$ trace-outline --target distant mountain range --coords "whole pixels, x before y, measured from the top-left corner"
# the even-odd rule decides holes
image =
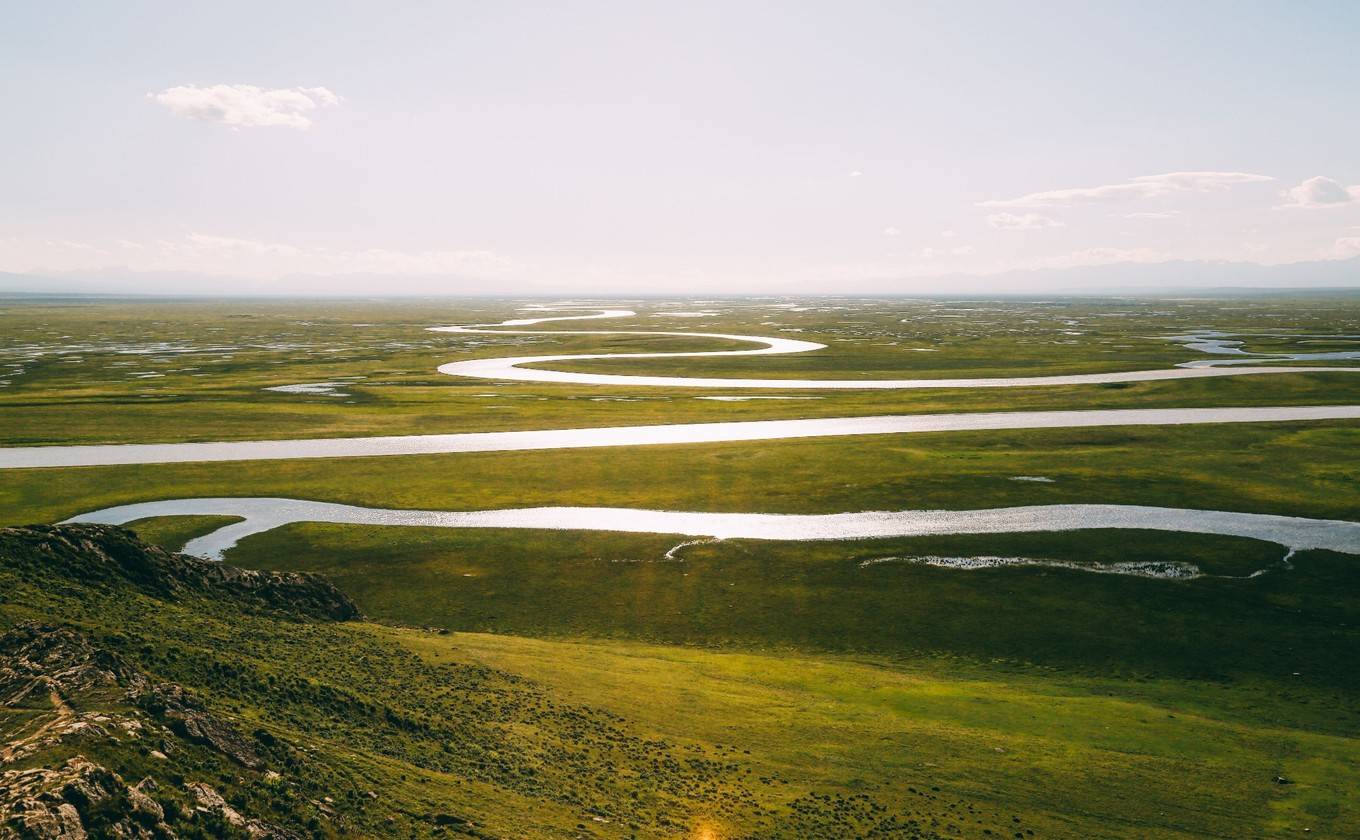
[[[1045,293],[1164,293],[1224,291],[1250,292],[1316,289],[1360,292],[1360,257],[1344,260],[1329,260],[1270,265],[1247,263],[1192,261],[1174,261],[1158,263],[1119,263],[1090,267],[1017,271],[984,277],[960,275],[939,279],[961,290],[978,284],[1015,293],[1029,291]]]

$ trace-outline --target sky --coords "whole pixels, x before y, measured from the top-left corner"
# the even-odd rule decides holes
[[[489,293],[779,293],[939,291],[942,277],[970,276],[979,290],[1019,271],[1068,268],[1069,286],[1104,265],[1149,267],[1193,261],[1272,266],[1360,257],[1360,5],[1352,2],[744,2],[136,2],[6,3],[0,39],[0,269],[58,289],[74,278],[105,291],[478,294]]]

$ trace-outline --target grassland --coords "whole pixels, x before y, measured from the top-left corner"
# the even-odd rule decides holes
[[[1319,551],[1297,554],[1290,570],[1280,569],[1281,549],[1253,541],[1183,535],[1097,531],[795,544],[737,541],[687,547],[675,562],[663,559],[668,540],[656,537],[483,531],[453,534],[435,529],[387,529],[307,524],[249,538],[231,558],[248,566],[320,571],[358,599],[372,615],[404,623],[540,637],[617,638],[728,649],[828,651],[884,657],[947,654],[984,662],[1005,660],[1110,677],[1165,676],[1278,683],[1286,691],[1310,689],[1333,693],[1333,724],[1360,727],[1360,715],[1342,700],[1360,684],[1350,664],[1360,647],[1354,623],[1360,603],[1353,558]],[[1133,560],[1195,562],[1201,569],[1245,576],[1263,568],[1279,570],[1248,580],[1213,577],[1180,581],[1040,567],[963,571],[879,560],[898,557],[987,555],[995,553],[1089,564]]]
[[[1344,455],[1357,447],[1357,427],[1343,420],[1307,423],[972,432],[607,449],[193,464],[148,465],[7,471],[0,475],[0,505],[14,522],[52,521],[89,510],[137,501],[194,496],[282,496],[395,508],[480,509],[544,505],[589,505],[742,512],[805,513],[918,508],[965,509],[1026,504],[1095,502],[1158,505],[1346,519],[1360,518],[1360,499],[1354,492],[1360,465]],[[1050,483],[1015,481],[1015,476],[1044,476]]]
[[[1326,734],[1257,715],[1274,704],[1268,691],[1173,680],[1089,679],[1050,671],[980,667],[946,658],[886,666],[872,661],[793,654],[744,654],[610,642],[529,641],[513,637],[457,634],[453,640],[464,658],[518,671],[573,697],[661,723],[663,732],[703,733],[794,772],[814,774],[846,791],[871,788],[876,778],[928,795],[962,793],[961,800],[1012,815],[1012,824],[989,835],[1097,837],[1288,836],[1309,827],[1312,834],[1354,831],[1352,737]],[[787,836],[849,836],[830,826],[810,831],[801,826]],[[990,836],[964,820],[959,836]],[[1279,777],[1298,785],[1261,784]]]
[[[738,541],[688,546],[666,561],[680,537],[591,533],[373,528],[301,524],[248,538],[228,558],[245,567],[321,571],[357,599],[374,623],[319,625],[116,591],[83,593],[48,579],[6,579],[0,593],[0,625],[36,615],[83,627],[162,677],[182,682],[251,721],[314,749],[318,783],[352,791],[339,801],[359,835],[434,835],[433,809],[469,815],[501,837],[693,837],[1274,837],[1360,834],[1356,766],[1360,597],[1352,556],[1306,551],[1279,569],[1282,549],[1255,541],[1147,532],[1099,531],[804,544]],[[295,303],[18,303],[0,311],[0,360],[14,372],[0,391],[0,445],[422,433],[913,412],[1360,403],[1360,374],[1310,373],[1105,387],[797,393],[817,399],[722,402],[698,398],[742,392],[502,384],[438,376],[435,366],[461,357],[718,348],[711,339],[433,334],[424,326],[521,318],[521,301]],[[616,449],[0,471],[0,507],[5,523],[46,522],[110,505],[190,496],[284,496],[393,508],[478,509],[572,504],[781,514],[1105,502],[1360,520],[1360,425],[1332,422],[955,433]],[[828,343],[827,351],[791,356],[569,365],[580,370],[723,376],[872,378],[1017,375],[1163,367],[1201,357],[1163,337],[1200,328],[1309,334],[1295,339],[1249,336],[1250,351],[1354,350],[1354,342],[1310,337],[1360,333],[1360,301],[1353,299],[705,302],[680,307],[719,312],[706,318],[657,317],[660,301],[628,303],[638,318],[581,326],[785,335]],[[1038,557],[1087,565],[1134,560],[1193,563],[1210,577],[1173,582],[1043,567],[963,571],[876,560],[922,555]],[[228,520],[187,516],[134,523],[149,541],[173,547]],[[264,387],[345,379],[341,397],[263,391]],[[260,804],[268,793],[219,769],[220,785]]]
[[[731,651],[608,640],[537,640],[504,635],[444,634],[390,625],[307,620],[215,595],[168,594],[114,577],[82,582],[45,557],[26,558],[0,551],[0,629],[33,617],[73,626],[159,680],[175,681],[233,718],[287,774],[288,785],[199,749],[175,750],[176,778],[210,782],[238,808],[290,825],[311,836],[457,836],[461,826],[476,836],[753,838],[760,837],[1204,837],[1349,835],[1360,822],[1354,803],[1353,726],[1307,687],[1282,698],[1271,686],[1145,676],[1091,676],[1029,665],[936,655],[887,660],[793,651]],[[68,743],[130,779],[165,773],[162,763],[135,739],[89,738]],[[24,725],[5,714],[0,731]]]
[[[134,302],[9,303],[0,314],[0,445],[352,436],[917,412],[1214,405],[1317,404],[1360,400],[1360,374],[1307,374],[1179,383],[1131,383],[1121,387],[889,392],[786,392],[816,399],[715,402],[704,396],[741,396],[743,392],[493,383],[439,375],[438,364],[467,358],[548,353],[737,349],[751,345],[675,337],[502,335],[430,333],[424,328],[435,324],[493,322],[522,315],[517,301],[206,303]],[[541,325],[546,329],[589,328],[700,331],[795,337],[828,343],[826,350],[789,356],[561,363],[559,369],[725,376],[875,378],[1033,375],[1161,368],[1201,357],[1164,337],[1208,326],[1232,331],[1288,327],[1315,333],[1360,333],[1360,302],[1345,298],[1287,303],[1245,300],[1229,311],[1209,301],[1040,301],[1010,304],[915,301],[856,302],[847,310],[750,301],[728,301],[712,319],[652,317],[665,308],[657,301],[631,303],[640,316],[616,321]],[[267,392],[278,385],[342,381],[341,396]],[[1253,339],[1261,349],[1307,351],[1334,349],[1305,339]]]

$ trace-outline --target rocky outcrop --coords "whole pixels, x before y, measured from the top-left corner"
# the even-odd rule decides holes
[[[246,570],[221,563],[183,555],[174,555],[195,572],[199,586],[230,591],[253,598],[273,608],[338,621],[352,620],[362,617],[361,611],[351,599],[323,577],[308,573]]]
[[[162,681],[133,663],[137,653],[118,635],[107,644],[73,626],[27,620],[0,635],[0,840],[13,838],[158,840],[183,836],[290,840],[299,836],[246,811],[269,813],[270,800],[241,795],[261,783],[269,790],[297,791],[307,784],[298,775],[298,750],[261,729],[252,736],[179,684]],[[125,529],[95,524],[0,528],[0,571],[34,591],[89,590],[105,601],[130,597],[203,604],[244,614],[263,613],[283,622],[348,620],[361,616],[354,602],[321,577],[307,574],[248,571],[147,546]],[[154,774],[132,785],[118,773],[128,767],[137,779],[149,770]],[[231,802],[212,786],[226,784]],[[295,812],[291,824],[303,824]]]
[[[149,777],[131,786],[122,777],[82,756],[74,756],[55,769],[38,768],[0,773],[0,837],[32,838],[36,840],[85,840],[89,838],[125,838],[129,840],[172,840],[180,836],[179,823],[188,822],[200,814],[217,818],[239,836],[256,840],[295,840],[301,836],[281,827],[242,814],[205,782],[186,782],[183,791],[194,813],[168,819],[166,809],[151,795],[161,787]]]
[[[171,684],[157,684],[136,698],[139,705],[165,723],[179,736],[212,749],[251,769],[263,769],[265,764],[252,741],[242,734],[235,726],[211,714],[191,695],[180,686]]]
[[[179,685],[153,682],[148,676],[123,662],[116,654],[93,646],[84,635],[68,629],[29,621],[0,636],[0,705],[13,708],[51,707],[46,720],[24,735],[0,747],[0,761],[11,762],[77,735],[110,735],[121,733],[135,737],[156,724],[180,737],[215,750],[248,769],[262,769],[265,764],[253,742],[228,721],[211,713],[200,701]]]
[[[37,723],[0,747],[0,765],[11,763],[78,736],[116,737],[120,734],[135,737],[143,727],[143,721],[111,710],[148,691],[152,683],[145,675],[123,663],[116,655],[93,646],[83,635],[69,629],[29,621],[0,636],[0,708],[40,710]]]
[[[189,592],[234,597],[248,605],[269,608],[307,617],[342,621],[362,617],[357,605],[325,579],[315,574],[246,570],[192,556],[171,553],[140,541],[132,531],[108,525],[69,524],[0,528],[0,563],[18,569],[40,565],[43,572],[58,572],[80,583],[125,582],[148,594],[164,598]]]
[[[165,822],[165,810],[141,788],[155,786],[149,779],[131,787],[118,775],[82,756],[74,756],[56,768],[38,768],[0,773],[0,835],[33,838],[40,840],[82,840],[90,836],[154,840],[176,837],[174,831]]]
[[[72,698],[101,689],[144,690],[148,681],[143,675],[123,663],[116,655],[95,647],[81,634],[69,629],[29,621],[0,636],[0,705],[14,707],[22,704],[32,695],[56,691],[62,698]]]
[[[300,836],[295,833],[261,821],[246,817],[230,806],[214,788],[202,782],[191,782],[185,785],[199,811],[219,816],[229,825],[243,832],[252,840],[293,840]]]
[[[119,775],[79,754],[56,766],[3,770],[5,765],[41,759],[44,752],[64,743],[88,749],[111,741],[153,739],[162,744],[177,737],[212,750],[251,770],[264,770],[266,763],[255,742],[229,721],[216,715],[180,685],[157,682],[73,629],[28,622],[0,636],[0,706],[37,712],[31,723],[0,747],[0,838],[23,837],[77,840],[88,837],[152,839],[177,837],[162,805],[151,795],[159,786],[150,778],[130,786]],[[197,813],[214,815],[246,837],[262,840],[287,840],[293,833],[239,813],[204,783],[186,782],[180,792]]]

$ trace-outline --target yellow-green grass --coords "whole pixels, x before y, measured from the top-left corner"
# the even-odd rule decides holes
[[[1147,675],[1277,684],[1283,693],[1308,692],[1309,700],[1294,711],[1326,729],[1360,730],[1360,714],[1344,698],[1360,686],[1350,663],[1360,651],[1360,596],[1353,557],[1323,552],[1298,553],[1291,568],[1280,567],[1282,549],[1260,542],[1209,536],[1091,530],[1050,534],[986,535],[800,544],[745,540],[686,547],[668,561],[663,555],[679,538],[575,532],[413,529],[308,524],[291,526],[246,539],[227,559],[244,566],[321,572],[349,592],[371,616],[409,624],[543,637],[590,636],[746,650],[851,652],[879,656],[913,656],[943,652],[978,661],[1001,660],[1134,679]],[[886,558],[997,555],[1064,560],[1081,566],[1126,561],[1191,563],[1210,573],[1242,575],[1171,581],[1044,566],[970,571],[879,560]]]
[[[250,811],[294,816],[325,795],[358,836],[441,836],[440,814],[468,819],[498,837],[792,838],[864,836],[890,818],[928,837],[1173,838],[1208,837],[1347,836],[1356,832],[1354,737],[1291,710],[1294,701],[1254,684],[1232,685],[1164,678],[1093,677],[1014,663],[927,656],[894,659],[795,652],[726,651],[585,639],[540,640],[480,634],[447,634],[374,624],[305,621],[213,594],[168,596],[105,576],[88,583],[62,573],[43,557],[0,557],[0,629],[31,618],[72,625],[156,678],[184,685],[243,729],[298,748],[284,769],[307,784],[302,796],[281,797],[266,777],[193,750],[175,751],[176,765]],[[142,743],[100,738],[63,745],[60,754],[81,750],[130,779],[166,772]]]
[[[1353,760],[1355,740],[1239,717],[1220,705],[1223,692],[1214,686],[1163,679],[1129,683],[926,659],[893,665],[828,656],[738,653],[598,640],[534,640],[502,635],[460,634],[446,637],[375,628],[375,632],[435,662],[478,662],[525,675],[576,702],[616,712],[665,738],[683,738],[734,746],[761,773],[777,773],[795,784],[854,790],[890,790],[911,801],[910,789],[941,788],[994,811],[1021,816],[1016,826],[1038,830],[1039,836],[1110,837],[1278,836],[1310,828],[1315,836],[1341,836],[1360,828],[1352,793],[1359,780]]]
[[[1118,384],[1107,386],[847,392],[782,390],[761,392],[764,396],[792,396],[800,399],[764,399],[728,402],[703,399],[712,396],[750,396],[743,391],[599,387],[495,383],[455,379],[400,386],[354,385],[349,399],[261,392],[256,387],[209,390],[176,389],[176,395],[113,394],[64,388],[22,398],[0,399],[0,445],[17,446],[379,436],[876,415],[969,412],[1145,408],[1360,404],[1360,374],[1313,373]],[[326,380],[317,371],[271,382]]]

